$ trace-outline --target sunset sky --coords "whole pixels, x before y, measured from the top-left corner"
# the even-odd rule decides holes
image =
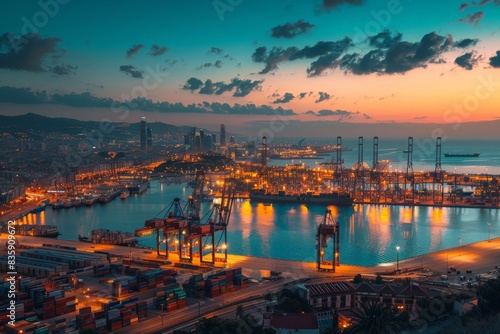
[[[0,115],[10,115],[33,112],[45,115],[98,120],[104,117],[134,123],[144,116],[150,120],[179,125],[191,125],[216,130],[219,123],[226,123],[236,132],[255,135],[264,126],[277,128],[282,135],[294,135],[285,126],[292,123],[313,136],[317,122],[392,123],[447,123],[489,121],[498,119],[500,100],[500,0],[455,1],[339,0],[266,1],[262,0],[122,1],[89,2],[77,0],[42,0],[38,1],[1,1],[0,9]],[[284,127],[274,124],[285,121]]]

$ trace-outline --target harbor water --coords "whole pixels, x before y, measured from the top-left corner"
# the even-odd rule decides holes
[[[368,205],[355,205],[351,207],[328,207],[340,225],[341,263],[355,265],[374,265],[395,262],[397,255],[403,259],[441,250],[448,249],[500,236],[500,221],[498,209],[484,208],[446,208]],[[233,254],[301,261],[315,261],[315,230],[327,208],[320,206],[308,206],[296,204],[273,204],[269,206],[244,200],[236,200],[228,228],[228,250]],[[106,229],[132,232],[143,226],[145,220],[153,217],[172,202],[176,196],[185,202],[193,190],[184,184],[165,185],[153,180],[150,187],[143,195],[133,195],[124,200],[118,198],[108,204],[57,210],[48,207],[45,211],[23,217],[23,223],[57,225],[61,239],[77,240],[79,234],[88,236],[93,229]],[[442,169],[449,172],[464,173],[481,173],[500,175],[500,143],[493,140],[443,140],[441,152],[465,153],[480,152],[480,157],[442,158]],[[392,170],[406,170],[407,155],[403,152],[407,147],[407,139],[385,139],[381,137],[379,141],[379,160],[388,159]],[[435,166],[435,142],[430,138],[414,138],[413,170],[433,171]],[[343,145],[353,150],[342,152],[345,167],[351,167],[358,159],[358,138],[343,139]],[[372,138],[364,138],[363,160],[370,166],[372,161]],[[313,167],[336,157],[336,153],[330,153],[319,160],[303,160],[304,164]],[[154,247],[155,236],[139,237],[139,244]],[[276,160],[269,164],[281,165],[297,163],[301,160]],[[329,142],[335,145],[335,137]],[[398,255],[396,245],[401,246]],[[309,140],[305,145],[315,143]]]
[[[399,258],[403,259],[488,239],[488,231],[492,239],[500,236],[500,218],[498,209],[478,208],[444,208],[372,205],[355,205],[351,207],[327,207],[340,225],[341,263],[365,266],[396,262],[396,245],[400,245]],[[315,239],[316,227],[321,221],[326,209],[324,206],[308,206],[296,204],[274,204],[267,206],[247,200],[236,200],[228,228],[228,249],[232,254],[302,261],[315,261]],[[185,203],[192,190],[184,184],[166,185],[153,180],[149,189],[141,195],[134,195],[124,200],[118,198],[108,204],[66,209],[53,210],[49,207],[44,211],[24,217],[20,223],[56,225],[61,234],[59,238],[67,240],[78,240],[78,234],[88,236],[93,229],[106,229],[132,232],[143,226],[145,220],[153,217],[172,202],[175,197],[179,197]],[[155,235],[138,238],[139,244],[154,247]]]

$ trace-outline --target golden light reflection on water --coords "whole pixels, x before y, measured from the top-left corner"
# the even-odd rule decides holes
[[[449,224],[448,211],[441,208],[437,208],[435,207],[430,209],[428,216],[430,224],[429,223],[430,235],[430,247],[439,247],[440,244],[444,235],[444,231]]]
[[[412,207],[403,207],[401,211],[400,212],[399,219],[401,223],[412,223],[414,219],[414,208]]]

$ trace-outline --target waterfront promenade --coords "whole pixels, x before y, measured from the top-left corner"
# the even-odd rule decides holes
[[[465,270],[471,270],[473,274],[486,273],[500,263],[500,237],[490,241],[483,241],[437,252],[427,254],[413,258],[399,261],[399,268],[403,271],[409,268],[426,268],[437,276],[447,273],[447,268],[453,267],[465,274]],[[342,265],[336,268],[336,273],[317,272],[315,263],[311,262],[294,261],[236,255],[229,254],[227,266],[244,268],[244,273],[250,277],[259,278],[261,270],[270,270],[282,272],[289,276],[298,278],[309,277],[351,277],[357,274],[368,275],[373,275],[379,272],[395,270],[397,263],[393,262],[370,267]],[[18,251],[22,251],[22,247],[39,247],[43,244],[50,244],[62,246],[75,247],[79,250],[92,252],[96,250],[108,252],[119,256],[137,258],[144,258],[153,257],[153,253],[147,249],[95,244],[45,238],[20,236],[18,240]],[[0,235],[0,256],[6,253],[5,246],[7,239],[7,234]],[[417,277],[416,270],[410,277],[407,271],[399,276],[407,276],[412,278]]]

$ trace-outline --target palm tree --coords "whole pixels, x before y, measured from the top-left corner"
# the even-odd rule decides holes
[[[396,320],[393,316],[392,312],[387,308],[383,306],[380,302],[369,301],[360,307],[356,307],[352,310],[360,320],[345,331],[346,334],[397,334],[402,332],[396,324]]]

